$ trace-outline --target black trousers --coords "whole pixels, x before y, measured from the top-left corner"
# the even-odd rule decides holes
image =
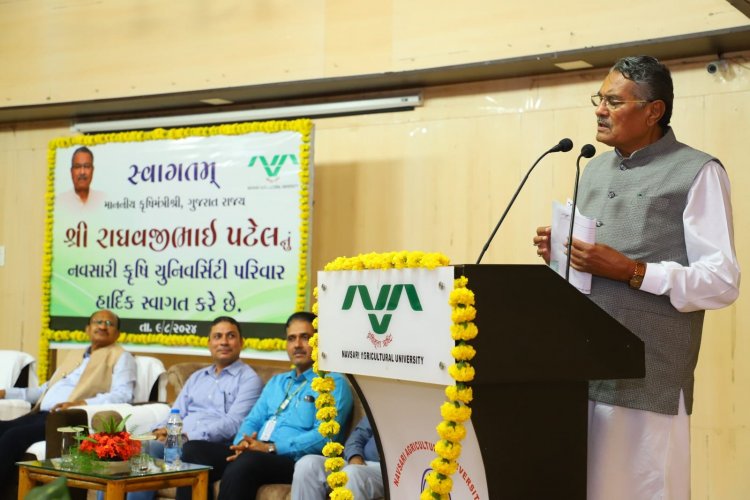
[[[15,419],[6,421],[0,421],[0,485],[6,485],[17,482],[18,471],[15,463],[22,459],[28,447],[36,442],[45,440],[45,425],[48,412],[36,412],[27,414]]]
[[[208,499],[213,500],[213,489],[210,484],[217,480],[221,480],[219,495],[219,500],[254,500],[258,489],[265,484],[291,484],[293,476],[295,461],[290,457],[254,451],[246,451],[241,454],[233,462],[227,462],[226,458],[234,453],[225,444],[202,441],[189,441],[183,446],[183,462],[209,465],[213,467],[209,474]],[[192,494],[190,487],[182,487],[177,489],[177,500],[189,500]]]

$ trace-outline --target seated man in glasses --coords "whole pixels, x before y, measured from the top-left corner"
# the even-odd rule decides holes
[[[34,405],[30,413],[14,420],[0,421],[0,449],[4,451],[0,456],[0,485],[7,485],[17,474],[14,463],[22,459],[25,450],[32,444],[45,439],[45,423],[47,414],[74,406],[97,404],[128,403],[132,402],[136,378],[136,365],[133,356],[116,343],[119,336],[119,318],[110,310],[99,310],[90,317],[86,330],[91,340],[91,345],[85,349],[62,350],[57,369],[49,381],[38,388],[12,388],[0,389],[0,398],[25,399]]]

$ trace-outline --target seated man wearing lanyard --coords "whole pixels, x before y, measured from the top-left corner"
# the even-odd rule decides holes
[[[287,351],[294,369],[271,378],[264,388],[258,401],[243,422],[231,446],[205,441],[188,441],[183,448],[183,462],[205,464],[213,467],[209,475],[209,482],[221,480],[219,499],[255,498],[257,490],[264,484],[291,484],[296,460],[307,454],[319,454],[328,440],[319,434],[315,403],[316,394],[311,387],[311,381],[316,376],[312,369],[312,349],[307,342],[314,334],[312,323],[315,316],[305,311],[291,315],[286,323]],[[338,412],[336,419],[342,426],[347,420],[352,408],[352,396],[348,383],[342,375],[331,373],[337,386],[333,392]],[[177,500],[186,500],[192,497],[191,488],[178,488]],[[212,499],[212,487],[207,492]]]

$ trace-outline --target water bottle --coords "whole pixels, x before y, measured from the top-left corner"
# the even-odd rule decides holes
[[[164,450],[164,462],[167,470],[174,470],[179,469],[181,465],[182,447],[182,420],[179,413],[179,409],[172,409],[166,424],[167,434]]]

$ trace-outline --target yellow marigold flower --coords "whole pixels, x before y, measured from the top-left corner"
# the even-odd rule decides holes
[[[471,322],[456,324],[452,324],[450,327],[451,336],[453,340],[458,341],[466,341],[471,340],[475,337],[478,332],[478,328],[476,327],[475,323]]]
[[[472,306],[467,306],[465,307],[453,307],[451,315],[451,319],[453,323],[463,323],[475,320],[476,314],[476,309]]]
[[[449,373],[456,381],[463,382],[467,382],[473,380],[475,375],[475,370],[470,364],[466,363],[461,363],[463,366],[456,364],[449,366]]]
[[[316,419],[323,421],[334,419],[337,415],[337,408],[334,406],[327,406],[318,410],[316,414]]]
[[[317,316],[319,312],[318,302],[317,301],[313,304],[311,312]]]
[[[318,347],[318,334],[316,333],[308,340],[308,344],[313,348]]]
[[[318,430],[321,435],[326,437],[331,438],[335,437],[340,431],[340,427],[339,423],[334,420],[331,421],[323,422],[318,426]]]
[[[476,354],[475,348],[469,345],[464,344],[460,344],[453,347],[451,353],[454,358],[459,361],[467,361],[472,359]]]
[[[442,421],[436,428],[438,434],[442,439],[454,442],[459,442],[465,438],[466,434],[466,428],[462,424],[454,422]]]
[[[453,485],[451,477],[439,477],[439,475],[433,471],[426,478],[429,485],[432,490],[437,493],[446,495],[450,493]]]
[[[403,251],[392,252],[392,264],[395,266],[399,265],[405,268],[410,267],[419,266],[421,261],[421,252],[415,252],[407,251],[401,250]],[[412,259],[414,265],[410,265],[410,255],[413,253],[417,253],[416,258]]]
[[[364,256],[367,267],[367,269],[388,269],[392,267],[392,260],[393,252],[380,254],[376,253],[368,254]]]
[[[459,404],[457,407],[455,403],[449,402],[445,402],[440,406],[441,415],[444,420],[455,422],[463,422],[469,420],[471,416],[471,408],[467,406]]]
[[[323,447],[322,454],[327,457],[332,457],[341,455],[345,447],[341,443],[335,442],[329,442]]]
[[[437,267],[448,266],[451,260],[446,256],[442,254],[436,253],[431,253],[424,256],[421,261],[421,267],[429,269],[433,269]]]
[[[345,488],[341,487],[333,489],[329,496],[330,500],[355,500],[352,492]]]
[[[450,401],[459,401],[465,404],[469,404],[473,399],[473,391],[471,387],[467,387],[460,389],[455,386],[448,386],[445,390],[446,395]]]
[[[335,271],[342,270],[344,265],[346,261],[346,257],[337,257],[334,261],[330,262],[324,266],[324,271]]]
[[[334,397],[329,393],[321,393],[317,398],[315,402],[316,408],[319,409],[327,406],[331,406],[335,404]]]
[[[425,489],[420,496],[420,500],[450,500],[450,496],[448,494],[444,495],[439,494],[434,492],[430,489],[428,485]]]
[[[438,457],[433,459],[430,465],[437,472],[446,476],[452,475],[457,469],[458,465],[456,461],[448,460]]]
[[[332,392],[335,388],[335,382],[333,378],[329,377],[317,377],[312,380],[311,386],[313,390],[320,393],[325,392]]]
[[[413,268],[418,267],[422,264],[422,259],[425,255],[425,253],[420,251],[415,251],[413,252],[409,252],[406,256],[406,267]]]
[[[441,440],[436,443],[435,448],[436,453],[441,457],[450,460],[456,460],[460,455],[462,449],[460,443],[454,443],[445,440]],[[433,490],[438,491],[434,488],[433,486]]]
[[[325,461],[325,471],[332,471],[336,472],[343,468],[346,464],[344,458],[338,457],[331,458],[327,458]]]
[[[463,305],[475,305],[475,296],[473,292],[465,288],[458,288],[451,291],[449,298],[449,304],[454,307],[460,304]]]
[[[454,280],[454,289],[463,288],[465,288],[468,283],[468,279],[464,276],[462,276]]]
[[[329,486],[333,489],[341,487],[347,484],[347,475],[344,471],[334,472],[330,473],[327,477],[327,482]]]

